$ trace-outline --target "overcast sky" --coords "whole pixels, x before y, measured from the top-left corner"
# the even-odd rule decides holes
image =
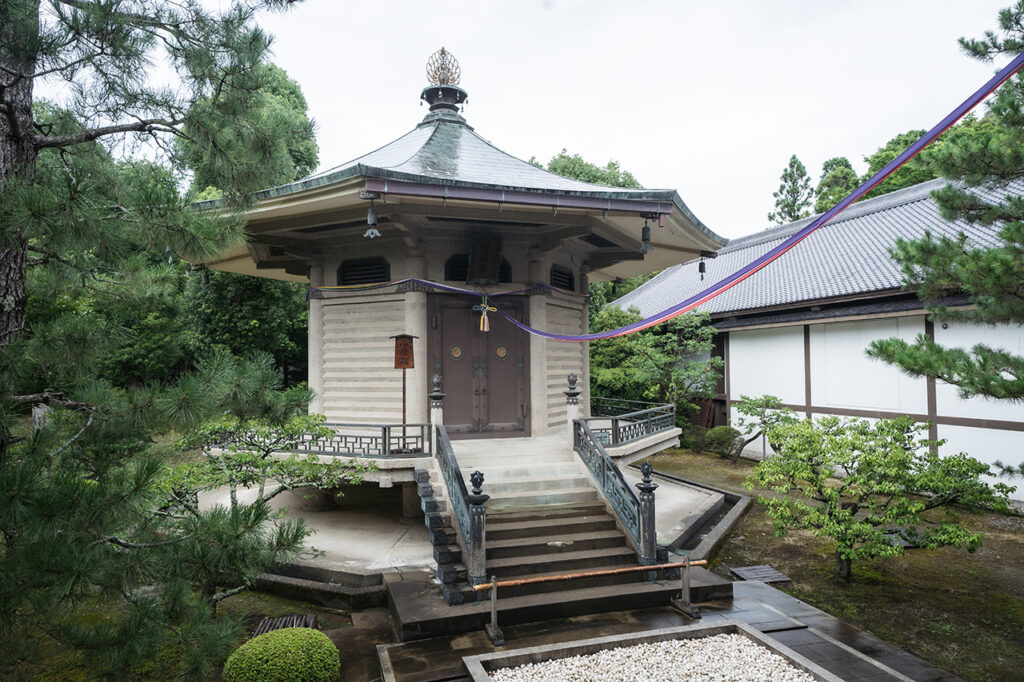
[[[597,164],[616,159],[646,187],[677,189],[690,208],[711,229],[730,239],[765,228],[781,172],[793,152],[804,162],[816,183],[824,159],[846,155],[860,174],[867,168],[862,159],[900,131],[931,127],[1010,59],[989,66],[963,56],[956,41],[959,36],[977,37],[996,26],[996,14],[1010,0],[867,0],[631,1],[537,0],[450,2],[405,1],[349,2],[307,0],[288,13],[268,15],[262,23],[275,37],[274,60],[301,84],[318,127],[321,168],[337,165],[387,143],[414,127],[427,112],[417,99],[426,82],[424,67],[428,56],[443,45],[458,58],[469,99],[463,115],[482,136],[517,158],[548,160],[563,147]]]

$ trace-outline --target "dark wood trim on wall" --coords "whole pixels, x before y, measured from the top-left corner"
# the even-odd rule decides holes
[[[1016,421],[940,416],[932,418],[925,414],[919,414],[849,408],[836,408],[820,406],[811,406],[811,412],[817,414],[865,418],[892,419],[904,416],[908,416],[919,422],[931,421],[933,425],[963,426],[968,427],[1024,432],[1024,422]],[[806,405],[789,404],[783,403],[781,405],[798,412],[805,411]],[[729,405],[735,404],[741,401],[730,401]]]
[[[927,406],[928,419],[931,423],[929,431],[929,439],[932,441],[938,441],[937,426],[937,405],[936,382],[934,377],[926,377],[926,384]],[[925,335],[929,341],[934,341],[934,322],[925,316],[924,327]]]
[[[730,351],[730,334],[727,332],[722,332],[723,340],[722,349],[723,347],[723,361],[724,389],[726,408],[726,418],[727,422],[731,421],[731,416],[729,408],[732,404],[731,399],[730,372],[731,374]]]
[[[803,349],[804,371],[805,414],[808,419],[811,417],[811,407],[812,403],[811,396],[811,364],[810,341],[810,325],[806,323],[803,327]]]

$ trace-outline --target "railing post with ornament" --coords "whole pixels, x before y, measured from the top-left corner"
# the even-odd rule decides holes
[[[446,395],[441,389],[441,377],[438,373],[432,376],[432,391],[428,394],[429,402],[430,430],[430,451],[433,455],[437,453],[437,427],[444,423],[443,416],[443,401]]]
[[[579,396],[581,392],[577,387],[578,378],[576,374],[570,373],[567,378],[568,382],[568,388],[564,393],[566,396],[568,435],[570,442],[570,446],[574,445],[574,422],[580,417]]]

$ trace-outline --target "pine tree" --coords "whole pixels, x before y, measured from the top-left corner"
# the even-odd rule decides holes
[[[923,153],[923,160],[938,173],[962,184],[948,185],[932,194],[944,218],[979,225],[1000,225],[996,245],[979,245],[964,231],[954,238],[927,234],[919,240],[899,240],[891,254],[901,266],[905,282],[916,290],[935,320],[958,320],[983,325],[1024,324],[1024,301],[1020,295],[1024,275],[1024,197],[1011,193],[999,202],[989,201],[971,190],[972,185],[996,189],[1024,174],[1024,77],[1018,74],[999,88],[983,118],[951,130],[940,145]],[[1009,350],[979,343],[968,350],[944,347],[921,335],[913,344],[895,338],[872,343],[869,354],[889,362],[911,375],[934,377],[957,386],[962,397],[982,396],[1011,401],[1024,401],[1024,358]],[[983,40],[959,39],[967,55],[986,62],[998,56],[1018,54],[1024,47],[1024,1],[999,13],[1000,33],[989,31]],[[952,310],[940,304],[943,296],[966,293],[974,306]]]
[[[225,120],[253,121],[264,79],[260,69],[269,40],[252,22],[259,7],[285,7],[286,0],[224,3],[218,12],[192,2],[16,0],[0,3],[0,651],[0,677],[34,673],[35,647],[59,643],[90,664],[90,676],[129,677],[134,667],[170,647],[188,679],[206,678],[237,640],[239,623],[216,615],[212,606],[268,562],[285,560],[301,549],[302,527],[275,523],[265,503],[199,514],[180,505],[211,480],[169,478],[162,465],[171,429],[191,430],[214,415],[234,414],[261,429],[285,429],[302,410],[303,392],[282,391],[264,359],[238,361],[216,356],[191,373],[116,386],[102,360],[122,346],[131,318],[180,292],[174,255],[208,256],[242,240],[244,234],[229,209],[244,204],[249,192],[267,183],[272,134],[259,125],[243,125],[229,138],[218,136]],[[216,215],[195,211],[180,190],[189,176],[172,139],[188,136],[214,165],[238,168],[222,186],[226,210]],[[59,82],[70,95],[62,107],[33,98],[47,81]],[[167,62],[182,81],[170,88],[152,72]]]
[[[810,215],[809,209],[813,198],[813,193],[810,187],[810,180],[805,167],[794,153],[780,177],[781,181],[778,191],[772,193],[775,200],[775,211],[768,213],[768,220],[777,225],[782,225],[802,219]]]
[[[814,208],[815,213],[823,213],[831,208],[859,186],[860,182],[848,159],[844,157],[836,157],[824,163],[820,180],[815,190],[816,198]]]

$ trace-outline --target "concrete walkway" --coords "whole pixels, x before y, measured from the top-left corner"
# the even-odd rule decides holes
[[[427,530],[421,517],[412,519],[403,518],[401,504],[366,505],[358,509],[321,508],[322,504],[311,505],[299,492],[286,492],[273,499],[271,505],[276,509],[286,508],[286,518],[302,517],[315,534],[307,540],[307,545],[323,552],[321,557],[300,559],[298,563],[316,566],[330,570],[357,573],[375,573],[387,568],[414,568],[432,569],[434,560]],[[200,507],[229,504],[229,493],[226,487],[201,495]],[[239,492],[239,501],[250,501],[255,498],[255,490]]]

